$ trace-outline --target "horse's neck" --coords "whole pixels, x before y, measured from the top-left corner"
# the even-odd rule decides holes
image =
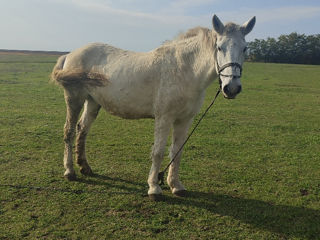
[[[190,40],[185,46],[181,46],[181,59],[185,65],[189,65],[193,72],[193,78],[195,78],[195,82],[199,83],[199,87],[204,90],[211,84],[216,74],[215,66],[214,47],[204,43],[201,40],[199,36]]]

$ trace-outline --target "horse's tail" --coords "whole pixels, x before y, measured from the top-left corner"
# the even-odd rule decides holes
[[[64,85],[64,78],[62,72],[63,74],[63,68],[67,55],[63,55],[58,58],[56,65],[55,65],[51,74],[51,81],[59,85]]]
[[[79,68],[69,70],[65,70],[64,67],[65,62],[67,55],[62,55],[64,56],[59,57],[56,64],[53,69],[52,73],[51,74],[51,81],[55,83],[64,87],[80,85],[81,86],[85,85],[88,86],[88,85],[93,86],[101,86],[105,85],[108,81],[107,77],[104,75],[97,72],[91,71],[84,71],[83,69]]]

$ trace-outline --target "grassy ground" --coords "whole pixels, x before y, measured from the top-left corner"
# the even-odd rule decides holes
[[[146,181],[150,165],[149,156],[153,140],[153,120],[122,120],[101,111],[88,138],[88,158],[96,175],[92,177],[79,176],[77,182],[68,182],[63,179],[63,144],[62,139],[65,110],[62,90],[47,82],[56,57],[46,56],[2,56],[0,61],[0,239],[196,239],[320,239],[320,146],[319,108],[320,98],[320,66],[249,63],[244,64],[243,91],[236,100],[228,101],[220,97],[186,147],[181,167],[181,178],[190,192],[189,198],[179,198],[172,196],[168,188],[164,188],[165,202],[150,202],[146,194],[147,188]],[[208,91],[204,108],[214,96],[217,86],[216,82]]]

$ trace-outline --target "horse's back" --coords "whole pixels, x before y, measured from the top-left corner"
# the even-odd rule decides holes
[[[66,69],[71,68],[69,69],[81,68],[84,70],[88,71],[95,67],[107,65],[106,64],[110,61],[118,56],[124,55],[127,51],[117,48],[107,44],[99,43],[91,43],[75,50],[68,54],[66,60],[64,68]]]

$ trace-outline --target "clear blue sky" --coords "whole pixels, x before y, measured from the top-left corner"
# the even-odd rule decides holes
[[[174,0],[47,0],[0,0],[0,49],[52,50],[69,51],[91,42],[105,42],[125,49],[137,51],[148,51],[158,46],[164,41],[172,38],[180,32],[195,26],[211,27],[211,20],[214,13],[224,22],[232,21],[241,24],[253,16],[257,17],[256,27],[246,38],[250,41],[257,38],[277,37],[282,34],[287,34],[294,32],[309,34],[320,34],[320,0],[314,0]]]

